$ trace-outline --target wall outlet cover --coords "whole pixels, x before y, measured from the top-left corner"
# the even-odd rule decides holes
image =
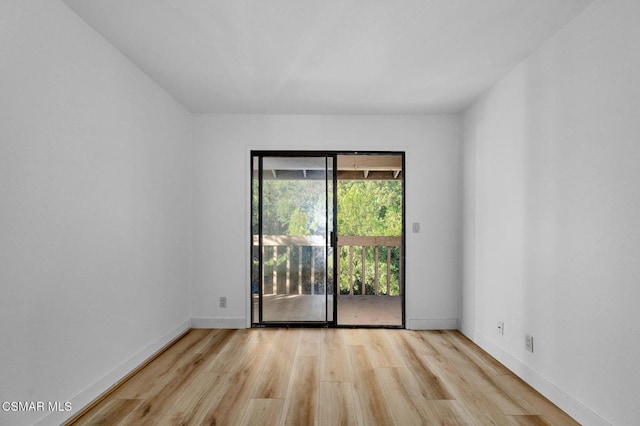
[[[529,335],[525,335],[525,349],[528,351],[533,353],[534,351],[534,349],[533,336]]]

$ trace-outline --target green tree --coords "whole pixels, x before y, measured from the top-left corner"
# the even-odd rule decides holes
[[[402,182],[387,180],[346,180],[338,182],[338,233],[342,236],[400,236],[402,232]],[[375,254],[373,246],[365,248],[365,278],[363,283],[362,272],[362,248],[356,247],[353,251],[353,278],[354,293],[361,294],[363,285],[366,294],[375,294]],[[379,259],[385,259],[379,262],[380,291],[384,294],[400,295],[400,253],[397,247],[389,248],[391,257],[390,282],[387,289],[386,276],[387,278],[386,263],[387,247],[378,247]],[[345,266],[340,269],[339,285],[341,294],[348,294],[350,289],[349,280],[349,269]],[[350,257],[348,248],[343,246],[339,254],[341,265],[349,265]]]
[[[308,223],[308,215],[304,212],[298,207],[292,212],[289,222],[288,231],[288,235],[308,235],[310,231]]]
[[[340,235],[367,236],[400,236],[402,229],[402,185],[401,181],[379,180],[343,180],[338,182],[338,230]]]

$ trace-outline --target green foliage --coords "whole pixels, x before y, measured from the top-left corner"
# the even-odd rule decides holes
[[[400,236],[402,228],[402,185],[400,181],[382,180],[339,180],[337,189],[338,211],[338,231],[340,235],[361,236]],[[263,190],[263,221],[265,234],[282,235],[320,235],[325,233],[325,182],[321,180],[265,180]],[[257,183],[254,181],[254,212],[254,228],[257,227],[258,202]],[[257,233],[257,228],[253,231]]]
[[[339,235],[359,236],[400,236],[402,231],[402,187],[400,181],[378,180],[345,180],[338,182],[338,229]]]
[[[263,218],[264,234],[281,235],[323,235],[325,231],[325,211],[326,207],[325,194],[325,182],[321,180],[264,180],[263,185]]]
[[[308,235],[309,230],[308,227],[308,215],[304,212],[298,207],[292,212],[288,228],[288,235]]]

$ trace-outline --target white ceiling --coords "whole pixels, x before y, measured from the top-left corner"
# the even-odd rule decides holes
[[[62,0],[74,11],[161,86],[192,112],[378,114],[458,112],[588,6],[594,0],[90,0]]]

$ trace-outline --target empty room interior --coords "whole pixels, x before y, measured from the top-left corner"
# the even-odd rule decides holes
[[[635,425],[640,421],[640,83],[640,2],[636,0],[301,0],[142,1],[114,0],[3,0],[0,4],[0,416],[1,425],[116,424],[546,424]]]

